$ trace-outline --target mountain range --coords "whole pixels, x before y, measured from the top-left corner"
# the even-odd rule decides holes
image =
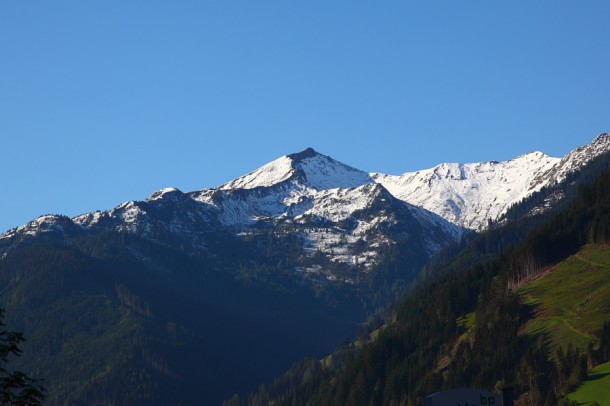
[[[467,231],[484,229],[501,218],[509,208],[544,188],[561,183],[568,175],[577,171],[594,158],[610,150],[610,134],[601,134],[590,144],[578,148],[561,158],[554,158],[539,152],[528,153],[508,161],[465,164],[444,163],[430,169],[396,175],[364,172],[339,162],[310,148],[298,153],[284,156],[232,181],[215,188],[185,193],[175,188],[168,188],[157,191],[144,201],[128,201],[111,210],[88,213],[70,219],[60,215],[45,215],[0,236],[0,252],[3,256],[13,246],[40,235],[68,236],[111,230],[137,233],[145,237],[161,233],[184,246],[206,250],[206,236],[221,229],[244,235],[270,229],[291,228],[298,236],[304,249],[301,271],[354,283],[354,271],[370,269],[377,259],[381,247],[389,245],[398,234],[421,246],[420,252],[429,258],[449,242],[458,240]],[[335,272],[326,272],[307,258],[321,253],[332,262],[339,264],[344,277]],[[552,203],[546,202],[535,209],[541,211]]]
[[[323,357],[373,314],[381,314],[401,296],[435,255],[454,252],[476,236],[522,220],[530,228],[536,218],[556,212],[564,200],[574,197],[580,183],[604,171],[610,147],[610,134],[600,134],[593,142],[557,159],[536,151],[505,162],[449,164],[399,176],[362,172],[309,148],[280,158],[216,188],[185,193],[175,188],[160,189],[143,201],[128,201],[110,210],[87,213],[71,218],[61,215],[43,215],[0,236],[0,307],[6,308],[7,319],[29,338],[20,366],[47,378],[51,404],[127,403],[132,404],[218,403],[235,392],[245,393],[285,371],[291,363],[305,356]],[[504,232],[494,246],[519,239]]]

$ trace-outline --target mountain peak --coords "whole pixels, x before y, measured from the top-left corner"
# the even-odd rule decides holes
[[[610,144],[610,133],[602,133],[598,135],[592,142],[593,145],[598,144]]]
[[[220,187],[219,189],[252,189],[260,187],[271,187],[287,181],[295,181],[304,186],[319,190],[342,188],[353,188],[372,182],[371,177],[366,173],[337,161],[330,157],[317,152],[312,148],[308,148],[303,151],[281,157],[255,170]]]
[[[158,200],[167,196],[168,195],[181,195],[184,193],[178,189],[174,187],[169,187],[157,191],[151,194],[146,200],[149,201]]]
[[[300,152],[288,155],[286,156],[289,158],[294,162],[296,163],[300,162],[305,159],[309,158],[313,158],[319,155],[321,155],[320,154],[310,147],[309,147],[304,150]]]
[[[340,188],[353,188],[373,182],[369,174],[342,163],[328,156],[318,153],[310,147],[304,151],[300,153],[289,155],[288,158],[292,160],[293,167],[297,172],[300,178],[306,185],[314,188],[320,190]]]

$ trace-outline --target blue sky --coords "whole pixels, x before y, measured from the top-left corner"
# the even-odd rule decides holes
[[[607,27],[610,1],[380,1],[52,1],[0,1],[0,160],[3,170],[0,204],[0,233],[45,213],[77,214],[111,208],[124,201],[143,199],[159,188],[173,186],[188,191],[217,186],[280,156],[310,147],[362,170],[396,174],[431,167],[442,162],[470,162],[508,159],[536,149],[558,157],[610,130],[610,33]]]

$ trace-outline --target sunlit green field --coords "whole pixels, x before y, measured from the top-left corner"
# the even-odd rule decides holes
[[[565,349],[570,343],[584,351],[589,342],[595,343],[594,335],[610,317],[610,246],[588,245],[579,252],[556,266],[550,272],[519,290],[525,301],[533,306],[535,317],[526,325],[526,334],[548,333],[554,347],[561,346]],[[590,405],[593,401],[603,406],[610,406],[610,362],[596,367],[590,372],[586,381],[575,391],[567,396],[572,400],[576,400],[582,405]]]
[[[535,306],[536,317],[527,325],[526,332],[530,334],[541,332],[550,334],[551,339],[555,346],[567,347],[569,343],[584,350],[593,337],[594,333],[602,327],[604,321],[610,320],[610,246],[589,245],[585,247],[577,254],[570,257],[555,267],[551,272],[528,285],[520,290],[524,297],[525,302]]]
[[[602,406],[610,406],[610,362],[595,367],[590,373],[587,379],[576,391],[567,396],[572,400],[576,400],[582,405],[588,405],[595,401]]]

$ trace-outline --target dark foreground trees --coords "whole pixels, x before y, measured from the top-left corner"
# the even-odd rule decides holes
[[[4,322],[4,310],[0,308],[0,405],[9,405],[32,406],[41,405],[45,395],[45,389],[34,380],[21,371],[8,371],[7,365],[12,357],[18,357],[22,352],[18,345],[25,340],[22,333],[7,331]]]

